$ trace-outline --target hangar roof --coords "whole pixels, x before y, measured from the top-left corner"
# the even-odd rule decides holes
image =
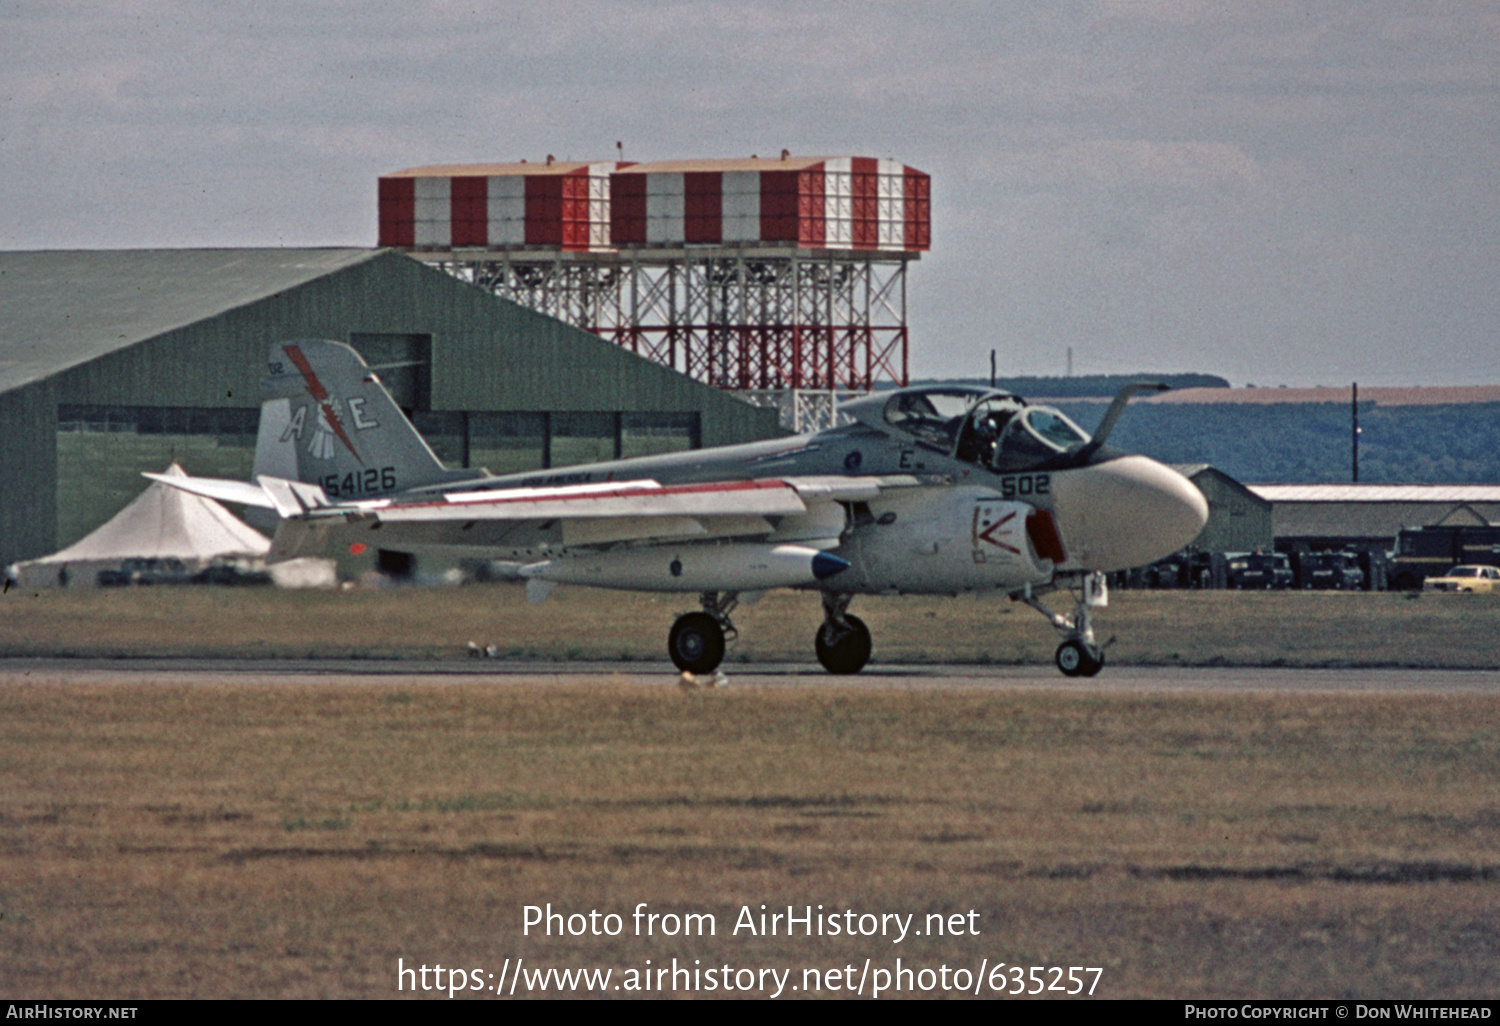
[[[1469,515],[1463,522],[1500,522],[1500,506],[1491,505],[1407,503],[1394,502],[1353,504],[1331,503],[1278,503],[1273,506],[1273,529],[1276,537],[1337,537],[1394,538],[1401,529],[1452,521],[1455,511],[1467,511]]]
[[[1197,484],[1199,476],[1211,476],[1245,496],[1258,507],[1269,508],[1272,504],[1267,498],[1259,494],[1259,489],[1246,485],[1209,463],[1193,463],[1191,464],[1172,464],[1173,468]]]
[[[1401,528],[1441,523],[1464,511],[1474,521],[1500,522],[1500,485],[1421,485],[1323,484],[1319,485],[1251,485],[1250,490],[1273,504],[1274,531],[1277,537],[1394,537]]]
[[[0,252],[0,393],[11,390],[161,334],[215,316],[379,256],[380,250],[347,248],[329,249],[239,249]]]
[[[1311,485],[1249,485],[1250,490],[1273,503],[1353,503],[1357,502],[1402,503],[1438,503],[1449,504],[1479,502],[1500,503],[1500,486],[1467,484],[1451,485],[1403,485],[1315,484]]]

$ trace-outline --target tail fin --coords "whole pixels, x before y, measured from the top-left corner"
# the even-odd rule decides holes
[[[370,498],[449,481],[469,480],[483,475],[481,471],[446,469],[354,348],[339,342],[324,340],[300,340],[273,344],[268,361],[268,374],[262,381],[262,406],[253,474],[318,484],[331,500]]]

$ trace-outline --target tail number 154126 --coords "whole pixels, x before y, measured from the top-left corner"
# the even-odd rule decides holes
[[[369,468],[359,472],[346,473],[341,477],[337,474],[324,476],[319,482],[325,494],[331,498],[345,498],[388,493],[397,489],[397,478],[394,466],[381,468]]]

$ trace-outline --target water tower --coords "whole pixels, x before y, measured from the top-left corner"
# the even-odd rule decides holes
[[[635,164],[558,162],[418,167],[380,178],[380,245],[395,247],[505,298],[562,319],[699,380],[781,409],[787,425],[805,431],[828,424],[838,393],[865,393],[880,383],[908,382],[907,265],[930,247],[930,176],[894,161],[860,157],[793,157],[784,151],[778,159],[693,160]]]

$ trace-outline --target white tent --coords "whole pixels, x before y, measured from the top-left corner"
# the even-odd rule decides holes
[[[187,572],[196,572],[215,562],[262,560],[270,548],[270,541],[216,502],[154,481],[146,490],[103,525],[73,545],[54,554],[11,566],[7,576],[26,588],[71,585],[93,586],[101,571],[122,569],[127,560],[178,561]],[[187,476],[175,462],[165,472],[170,475]]]

